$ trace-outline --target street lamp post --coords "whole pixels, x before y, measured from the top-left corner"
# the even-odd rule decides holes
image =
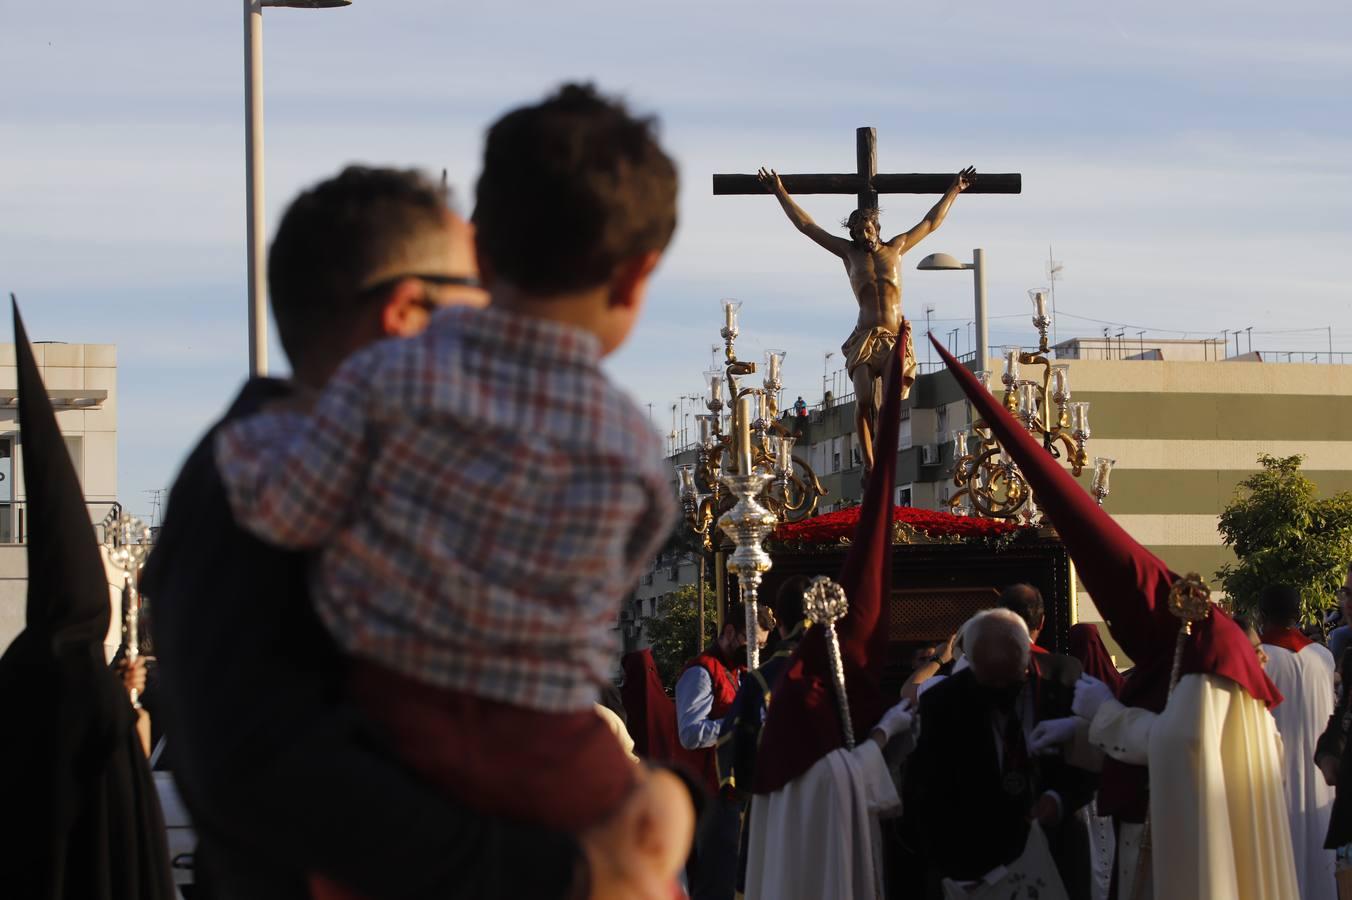
[[[917,270],[971,270],[974,275],[975,302],[976,352],[976,369],[985,370],[989,350],[988,319],[984,267],[984,249],[973,249],[973,263],[963,263],[947,253],[934,253],[923,258],[917,266]]]
[[[289,8],[331,8],[351,5],[351,0],[244,0],[245,131],[246,143],[246,241],[248,296],[248,322],[250,375],[257,376],[267,375],[267,325],[265,265],[266,257],[266,226],[265,222],[262,69],[262,10],[266,7]]]

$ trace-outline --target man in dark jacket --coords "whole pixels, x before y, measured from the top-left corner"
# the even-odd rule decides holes
[[[1336,849],[1352,842],[1352,753],[1348,752],[1348,737],[1352,732],[1352,653],[1344,653],[1339,661],[1339,683],[1337,701],[1325,730],[1316,744],[1315,761],[1326,782],[1336,788],[1327,836],[1324,845],[1325,849]],[[1345,606],[1352,605],[1352,566],[1349,566],[1344,584],[1337,592],[1337,600]]]
[[[173,770],[199,832],[198,875],[214,886],[214,895],[259,900],[308,897],[305,875],[320,872],[369,896],[387,898],[565,898],[653,896],[650,886],[630,884],[624,861],[607,852],[620,835],[605,827],[578,838],[486,818],[450,804],[397,765],[384,740],[345,699],[343,662],[311,607],[307,581],[308,557],[262,544],[234,524],[213,457],[213,427],[190,455],[172,491],[164,526],[143,578],[143,591],[155,606],[157,646]],[[247,383],[222,420],[228,421],[321,386],[348,354],[377,339],[415,334],[439,305],[481,302],[469,227],[448,210],[443,190],[415,173],[354,167],[302,194],[286,212],[271,248],[268,273],[274,315],[296,382],[256,379]]]
[[[1032,819],[1042,825],[1071,898],[1089,897],[1087,835],[1073,814],[1090,800],[1096,777],[1071,766],[1058,756],[1036,756],[1029,744],[1036,723],[1069,716],[1080,664],[1069,657],[1031,654],[1026,623],[1009,609],[995,609],[979,614],[963,628],[963,643],[970,665],[921,695],[920,738],[907,766],[904,789],[906,828],[931,866],[930,893],[936,897],[940,878],[971,882],[1022,854]]]

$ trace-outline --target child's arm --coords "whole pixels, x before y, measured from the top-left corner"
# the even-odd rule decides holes
[[[371,455],[368,433],[375,359],[363,352],[345,363],[327,384],[310,416],[292,412],[268,412],[222,426],[215,440],[215,458],[233,514],[240,525],[267,542],[290,549],[307,549],[322,546],[347,519],[363,484]]]

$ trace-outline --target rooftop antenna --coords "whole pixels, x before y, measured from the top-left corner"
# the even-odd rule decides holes
[[[1056,281],[1061,278],[1064,267],[1062,263],[1053,258],[1052,248],[1049,243],[1049,252],[1047,268],[1047,273],[1052,311],[1052,325],[1053,345],[1059,342],[1057,335],[1055,289]]]
[[[148,489],[143,491],[151,496],[151,524],[154,528],[158,523],[158,517],[161,504],[161,499],[164,489]]]

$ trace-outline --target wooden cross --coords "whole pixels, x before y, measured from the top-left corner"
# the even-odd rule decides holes
[[[953,183],[954,173],[928,174],[922,173],[900,174],[877,174],[876,129],[868,126],[856,129],[857,157],[857,172],[850,174],[809,174],[780,176],[784,187],[791,194],[857,194],[859,208],[877,209],[879,193],[944,194]],[[742,195],[765,194],[766,189],[754,174],[713,174],[713,195]],[[964,193],[989,193],[1012,194],[1021,193],[1021,175],[1017,173],[993,174],[979,172],[976,181]]]

